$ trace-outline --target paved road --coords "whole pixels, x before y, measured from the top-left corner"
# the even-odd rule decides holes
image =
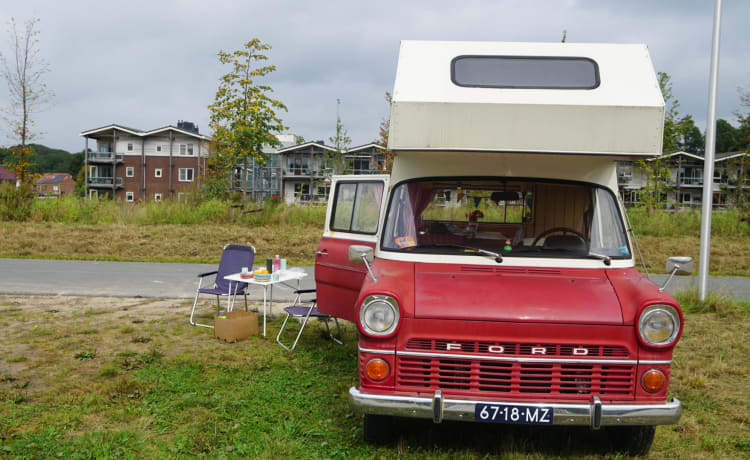
[[[193,298],[197,284],[197,274],[215,269],[216,265],[194,264],[75,261],[10,259],[0,259],[0,294],[79,295],[101,296]],[[710,289],[738,298],[750,299],[750,277],[711,277]],[[696,281],[696,277],[676,277],[667,290],[672,293],[691,288]],[[274,300],[291,300],[291,289],[279,286],[274,288]],[[309,276],[302,280],[302,288],[314,288],[313,267],[304,267]],[[262,289],[255,288],[250,290],[250,297],[257,300],[262,298]],[[660,285],[666,275],[655,275],[651,278]]]
[[[197,287],[197,274],[215,270],[217,265],[194,264],[120,262],[0,259],[0,294],[76,295],[99,296],[193,298]],[[274,288],[274,300],[292,300],[292,289],[277,284]],[[302,288],[314,288],[313,267],[304,267],[308,275],[301,283]],[[250,290],[250,298],[262,301],[262,288],[256,287]]]

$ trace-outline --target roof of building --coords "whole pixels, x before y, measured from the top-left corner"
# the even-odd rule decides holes
[[[367,143],[369,144],[365,144],[355,147],[351,148],[346,151],[346,153],[356,153],[356,152],[365,150],[369,149],[373,149],[386,150],[385,147],[382,146],[376,143]]]
[[[283,148],[278,150],[277,153],[286,153],[307,148],[314,147],[318,147],[318,148],[330,151],[336,151],[336,149],[332,147],[316,142],[304,142],[306,143],[291,146]]]
[[[66,179],[72,179],[71,174],[67,173],[45,173],[41,178],[37,179],[37,184],[57,184],[62,183]]]
[[[13,180],[17,179],[15,173],[9,171],[1,166],[0,167],[0,180]]]
[[[107,133],[112,130],[118,130],[139,137],[145,137],[161,133],[167,131],[172,131],[189,136],[205,140],[210,140],[210,137],[175,127],[174,125],[169,125],[154,129],[145,131],[116,124],[111,124],[102,127],[84,131],[79,134],[85,137],[90,137],[97,134]]]
[[[703,161],[705,156],[702,154],[691,153],[683,151],[678,151],[673,153],[665,154],[658,158],[651,158],[646,161],[653,161],[661,159],[665,159],[670,158],[676,156],[684,156],[698,160]],[[716,153],[714,156],[714,160],[716,162],[749,155],[749,154],[745,152],[730,152]]]

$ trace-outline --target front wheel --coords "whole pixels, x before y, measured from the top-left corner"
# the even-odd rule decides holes
[[[632,456],[639,456],[647,454],[651,447],[655,434],[655,426],[625,426],[623,427],[615,427],[607,428],[608,434],[615,449],[620,452],[626,452]]]
[[[364,435],[364,440],[368,443],[381,445],[390,443],[395,439],[394,418],[389,416],[366,414],[364,417],[364,423],[363,427]]]

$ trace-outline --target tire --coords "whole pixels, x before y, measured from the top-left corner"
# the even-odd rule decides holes
[[[364,439],[367,443],[379,445],[388,444],[394,441],[396,433],[394,426],[395,421],[393,417],[380,415],[366,414],[364,417],[364,423],[363,427],[364,435]]]
[[[651,447],[655,434],[655,426],[626,426],[624,427],[612,427],[607,429],[610,440],[614,448],[619,452],[625,452],[632,456],[640,456],[648,453]]]

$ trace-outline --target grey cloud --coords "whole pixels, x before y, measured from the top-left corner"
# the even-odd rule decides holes
[[[713,2],[703,1],[410,1],[357,2],[353,1],[306,2],[285,0],[241,2],[219,1],[134,1],[126,2],[29,0],[0,4],[0,23],[12,15],[20,21],[33,16],[41,17],[41,48],[53,68],[47,83],[57,94],[55,105],[37,117],[44,144],[78,151],[84,145],[78,134],[81,130],[116,122],[146,129],[186,119],[198,122],[203,132],[207,131],[208,111],[222,69],[215,56],[219,50],[237,50],[248,38],[257,37],[273,46],[269,56],[278,69],[266,80],[290,111],[281,115],[291,131],[310,139],[328,139],[335,127],[336,98],[342,99],[341,115],[355,145],[375,139],[378,125],[388,112],[383,93],[392,89],[399,43],[403,39],[543,41],[559,41],[565,28],[570,42],[647,42],[657,70],[670,72],[682,114],[692,114],[697,121],[705,120]],[[744,23],[750,15],[750,2],[725,1],[718,114],[728,120],[739,107],[735,87],[750,84],[746,55],[749,33]],[[0,87],[0,104],[5,103],[6,94]]]

